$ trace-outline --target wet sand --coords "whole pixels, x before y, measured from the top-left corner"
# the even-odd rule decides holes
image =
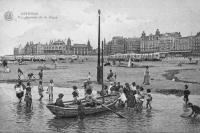
[[[153,62],[133,62],[137,66],[144,66],[148,65],[153,67],[150,67],[150,74],[151,78],[150,85],[143,85],[142,83],[143,81],[145,68],[141,67],[134,68],[124,67],[118,67],[104,66],[104,79],[106,80],[107,75],[110,69],[117,73],[117,80],[123,84],[127,82],[130,83],[135,82],[145,88],[150,88],[154,92],[162,92],[162,90],[169,90],[169,94],[171,92],[170,90],[184,90],[184,84],[188,84],[192,94],[200,94],[200,81],[198,81],[200,76],[200,64],[196,65],[184,64],[181,67],[176,65],[182,60],[171,59],[161,61]],[[74,85],[76,85],[80,88],[82,88],[83,83],[87,78],[88,72],[90,72],[92,76],[92,84],[95,90],[100,90],[101,86],[96,83],[96,72],[97,64],[96,57],[87,57],[88,59],[86,61],[86,57],[80,57],[80,59],[70,63],[70,61],[61,61],[57,63],[58,68],[55,70],[54,65],[51,61],[46,63],[47,70],[44,70],[44,85],[48,85],[50,79],[54,79],[55,86],[59,87],[63,87],[70,88]],[[39,68],[44,64],[37,62],[27,62],[27,65],[9,64],[10,70],[11,68],[11,73],[0,73],[0,82],[9,82],[9,80],[17,79],[17,68],[21,68],[27,78],[27,74],[31,72],[34,73],[35,77],[38,78]],[[34,81],[33,84],[36,85],[38,84],[38,81]],[[175,81],[172,81],[173,77],[176,77]],[[123,62],[123,64],[128,64],[128,62]],[[118,62],[115,63],[118,65]],[[84,60],[82,63],[82,59]],[[181,59],[184,60],[186,59]]]

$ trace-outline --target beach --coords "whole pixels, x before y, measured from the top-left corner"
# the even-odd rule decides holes
[[[104,80],[107,85],[106,79],[110,69],[117,74],[116,82],[120,82],[123,86],[126,82],[129,83],[136,82],[136,84],[143,86],[145,89],[150,88],[154,92],[162,92],[159,90],[170,90],[168,89],[183,90],[184,88],[184,84],[188,84],[191,94],[198,95],[200,94],[200,64],[195,65],[187,64],[183,64],[181,67],[177,65],[180,62],[187,62],[187,58],[176,59],[170,58],[162,61],[148,62],[149,61],[139,62],[134,62],[134,65],[139,67],[130,68],[125,65],[129,62],[122,62],[126,64],[120,67],[117,61],[116,66],[104,66]],[[46,62],[45,65],[48,69],[43,71],[43,78],[44,86],[47,86],[50,80],[53,79],[55,86],[60,87],[66,88],[70,88],[74,85],[81,89],[83,85],[83,82],[87,80],[88,74],[90,71],[91,75],[92,86],[96,90],[100,90],[102,85],[97,84],[96,79],[97,69],[97,65],[96,56],[91,56],[85,57],[83,56],[71,63],[69,60],[63,61],[59,61],[55,64],[57,64],[57,70],[52,62]],[[9,64],[9,68],[11,69],[11,73],[6,73],[0,72],[0,82],[5,82],[9,83],[9,81],[13,79],[17,79],[17,69],[19,68],[23,71],[25,76],[22,76],[22,79],[27,77],[27,73],[33,73],[36,78],[38,78],[38,74],[42,66],[44,66],[44,63],[36,62],[27,62],[26,65]],[[143,83],[145,68],[143,68],[147,65],[151,67],[149,68],[150,74],[150,85],[143,85]],[[38,80],[31,83],[34,85],[38,85]]]
[[[84,97],[83,82],[87,80],[88,72],[90,72],[95,96],[97,91],[101,90],[101,85],[97,84],[96,79],[96,69],[97,63],[95,57],[90,57],[86,60],[83,56],[80,60],[76,60],[72,63],[69,61],[63,61],[57,62],[57,69],[54,68],[54,64],[51,62],[46,62],[45,65],[48,70],[44,70],[44,76],[43,80],[44,84],[44,98],[39,102],[38,85],[38,81],[31,82],[33,87],[32,90],[33,106],[31,110],[26,108],[24,100],[19,104],[15,93],[14,86],[15,82],[12,82],[13,79],[17,79],[17,70],[18,68],[22,69],[26,77],[28,73],[33,72],[36,78],[38,78],[39,68],[45,64],[37,62],[27,62],[27,65],[8,64],[11,71],[10,73],[5,73],[1,72],[0,95],[0,132],[164,132],[199,132],[199,119],[185,118],[179,116],[184,115],[189,115],[191,111],[189,109],[185,112],[183,97],[177,96],[178,93],[184,89],[184,85],[188,84],[192,95],[189,96],[190,102],[196,105],[199,105],[199,93],[200,95],[199,86],[199,78],[200,73],[199,69],[199,65],[193,65],[183,64],[182,67],[177,66],[177,61],[169,59],[161,62],[133,62],[137,68],[129,68],[124,65],[120,67],[116,66],[104,66],[104,78],[106,81],[106,76],[110,69],[117,73],[117,81],[124,85],[125,81],[129,83],[133,82],[144,87],[145,89],[150,88],[152,91],[153,102],[152,100],[152,109],[150,110],[144,108],[142,112],[137,112],[126,108],[117,111],[127,118],[126,119],[122,119],[110,112],[88,116],[82,121],[80,121],[76,118],[57,118],[45,107],[49,102],[46,90],[50,79],[53,79],[55,84],[54,91],[54,97],[53,101],[54,103],[60,92],[64,94],[63,100],[65,101],[72,100],[72,86],[74,85],[78,86],[80,99]],[[150,66],[150,85],[142,85],[146,64]],[[109,82],[103,81],[107,84]]]

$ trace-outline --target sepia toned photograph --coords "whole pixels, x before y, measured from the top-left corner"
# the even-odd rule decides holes
[[[0,133],[88,133],[117,133],[136,132],[159,133],[161,132],[200,133],[200,0],[0,0]]]

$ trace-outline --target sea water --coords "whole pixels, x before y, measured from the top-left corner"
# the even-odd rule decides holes
[[[46,108],[46,104],[48,104],[48,96],[45,92],[48,87],[44,87],[44,97],[41,102],[37,99],[39,99],[38,89],[35,85],[32,90],[33,104],[33,109],[26,109],[24,101],[19,104],[15,94],[14,84],[8,84],[4,83],[0,85],[0,132],[62,132],[200,132],[200,119],[184,118],[179,116],[184,113],[190,115],[190,110],[184,108],[183,103],[183,97],[179,97],[172,95],[152,94],[153,98],[152,105],[152,110],[147,110],[144,108],[142,112],[136,112],[132,110],[124,109],[117,111],[126,117],[126,119],[120,118],[111,112],[103,113],[86,117],[83,121],[80,121],[76,118],[57,118]],[[63,100],[73,100],[72,94],[73,88],[62,88],[54,87],[54,102],[60,92],[64,94]],[[191,102],[197,105],[200,105],[200,96],[192,95],[189,97]],[[84,90],[79,87],[80,97],[81,99],[84,95]],[[189,112],[184,112],[186,110]]]

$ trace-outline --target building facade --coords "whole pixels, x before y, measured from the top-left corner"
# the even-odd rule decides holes
[[[153,34],[151,34],[147,36],[146,35],[144,31],[143,32],[141,38],[141,42],[140,49],[141,53],[145,53],[160,52],[169,52],[174,50],[175,49],[175,45],[176,39],[181,37],[181,36],[180,32],[167,33],[161,34],[158,28],[153,36]]]
[[[140,45],[141,39],[139,38],[126,38],[125,41],[126,42],[125,45],[126,45],[125,47],[126,51],[125,49],[126,53],[140,53]]]
[[[74,44],[72,47],[72,53],[75,55],[91,55],[93,52],[93,50],[90,44],[90,41],[88,40],[87,44]]]
[[[159,39],[161,35],[159,30],[157,28],[155,35],[151,34],[148,36],[145,35],[147,34],[143,31],[141,38],[140,52],[143,53],[147,53],[158,52],[159,50]]]
[[[192,52],[194,56],[200,56],[200,32],[198,32],[194,37],[194,44],[192,50],[194,52]]]

